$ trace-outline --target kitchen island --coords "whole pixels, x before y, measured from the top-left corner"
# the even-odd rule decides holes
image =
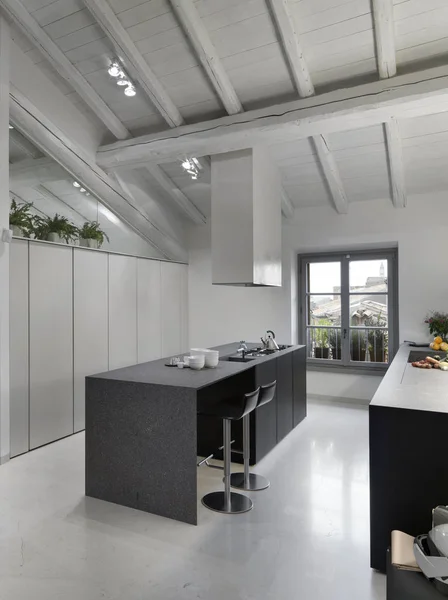
[[[86,377],[86,495],[197,525],[197,457],[213,453],[217,456],[218,447],[222,445],[221,420],[200,414],[204,411],[211,413],[213,405],[226,398],[238,397],[276,379],[277,391],[274,401],[251,413],[251,464],[257,462],[306,417],[306,350],[304,346],[291,346],[281,351],[246,362],[232,362],[227,358],[235,353],[239,345],[236,343],[218,347],[221,358],[217,368],[198,371],[166,367],[167,358]],[[240,460],[242,445],[241,423],[236,423],[232,431],[234,460]]]
[[[386,571],[386,551],[390,544],[391,530],[398,529],[415,536],[429,531],[431,524],[432,509],[439,504],[448,505],[448,373],[433,369],[426,370],[412,367],[411,362],[435,354],[428,349],[415,348],[402,344],[369,406],[370,488],[371,567],[381,571]]]

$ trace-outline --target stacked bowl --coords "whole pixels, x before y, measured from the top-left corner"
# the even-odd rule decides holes
[[[191,369],[195,370],[199,370],[203,368],[205,364],[205,357],[203,354],[199,354],[191,353],[191,354],[188,360],[188,365]]]
[[[204,363],[205,367],[210,368],[216,368],[219,363],[219,351],[201,348],[192,348],[190,351],[191,356],[204,356]],[[191,357],[190,359],[190,367],[191,365]]]

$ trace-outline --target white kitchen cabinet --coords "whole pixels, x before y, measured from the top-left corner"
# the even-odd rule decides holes
[[[29,330],[30,382],[30,450],[73,433],[73,330],[72,249],[63,247],[29,242],[30,259],[29,288],[30,316]]]
[[[137,259],[133,257],[109,254],[109,370],[136,364],[138,360],[137,353]]]
[[[79,249],[74,249],[74,278],[74,311],[73,315],[74,355],[74,432],[81,431],[85,426],[85,376],[107,371],[109,366],[108,303],[108,257],[107,253],[102,253]]]
[[[28,349],[29,321],[28,288],[28,242],[24,240],[13,240],[10,250],[10,446],[10,456],[14,457],[29,450],[29,372]]]
[[[162,277],[161,284],[162,306],[162,348],[163,356],[168,356],[181,353],[188,349],[187,319],[188,311],[187,284],[187,266],[174,263],[164,262],[161,266]]]
[[[137,334],[138,342],[138,362],[140,363],[158,359],[162,356],[162,334],[161,311],[161,262],[143,259],[137,259],[137,316],[138,330]]]

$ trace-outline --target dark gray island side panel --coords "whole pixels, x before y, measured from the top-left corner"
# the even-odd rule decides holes
[[[197,525],[196,412],[196,391],[189,389],[87,377],[86,382],[86,495],[133,508]]]

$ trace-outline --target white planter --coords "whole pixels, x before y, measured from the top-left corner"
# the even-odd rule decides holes
[[[22,238],[24,237],[24,233],[22,229],[20,227],[12,225],[13,236]]]
[[[99,245],[98,244],[98,240],[80,238],[79,242],[81,246],[94,249],[98,249]]]
[[[56,233],[49,233],[47,237],[47,240],[51,242],[58,243],[65,243],[65,240],[62,238]]]

